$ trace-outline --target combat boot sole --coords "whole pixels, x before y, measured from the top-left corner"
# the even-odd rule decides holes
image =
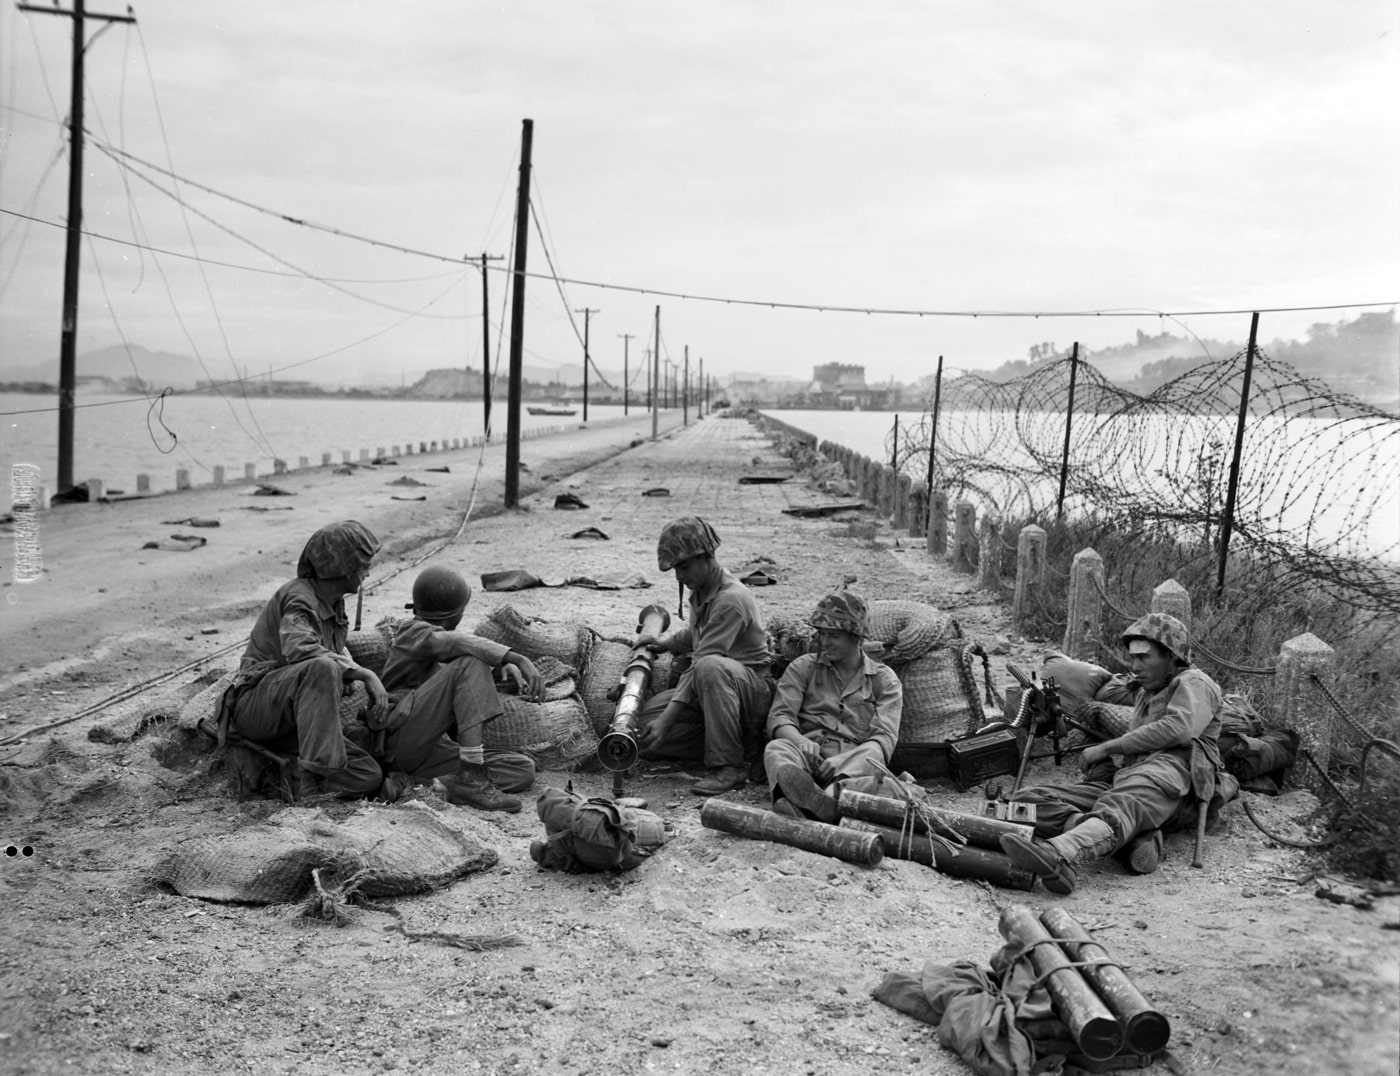
[[[775,775],[776,783],[787,799],[809,816],[825,823],[836,824],[839,818],[835,801],[824,793],[822,789],[808,773],[792,764],[779,767]]]
[[[1051,846],[1018,835],[1008,834],[1001,837],[999,842],[1004,852],[1014,865],[1039,877],[1047,890],[1055,894],[1067,895],[1073,893],[1077,882],[1077,873],[1071,865],[1063,860]]]
[[[1160,830],[1154,830],[1150,833],[1137,838],[1131,843],[1128,859],[1128,865],[1136,874],[1150,874],[1155,872],[1159,867],[1164,849],[1164,839]]]

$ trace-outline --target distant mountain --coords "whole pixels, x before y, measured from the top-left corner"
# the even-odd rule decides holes
[[[127,347],[113,346],[76,355],[75,370],[78,378],[103,378],[118,384],[138,378],[148,386],[155,388],[191,389],[201,381],[229,376],[223,369],[213,369],[207,374],[196,361],[188,357],[165,352],[153,352],[139,345]],[[51,362],[13,368],[7,366],[0,369],[0,381],[40,381],[56,384],[59,378],[59,360],[55,357]]]

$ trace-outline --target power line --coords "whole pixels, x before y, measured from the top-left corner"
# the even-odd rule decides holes
[[[1034,319],[1093,317],[1195,317],[1356,309],[1400,305],[1400,299],[1323,304],[1247,307],[1219,309],[1166,310],[1147,307],[1069,310],[1008,310],[986,309],[896,308],[840,304],[805,303],[704,294],[567,277],[526,271],[523,275],[529,278],[553,280],[558,284],[567,284],[655,297],[729,305],[827,313],[854,313],[883,316]],[[137,162],[210,194],[295,225],[411,255],[462,265],[465,258],[426,251],[361,235],[269,209],[184,178],[134,155],[107,145],[106,150]],[[94,145],[104,146],[99,139]]]

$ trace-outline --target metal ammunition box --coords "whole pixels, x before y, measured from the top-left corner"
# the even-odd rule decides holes
[[[948,741],[949,776],[960,789],[966,789],[989,777],[1015,774],[1019,767],[1019,753],[1016,739],[1008,729],[1000,728]]]

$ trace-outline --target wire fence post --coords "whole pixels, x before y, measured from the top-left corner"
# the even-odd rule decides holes
[[[935,377],[934,400],[931,416],[931,426],[928,453],[927,473],[925,487],[925,501],[932,509],[935,466],[935,451],[940,407],[941,385],[943,369],[943,356],[939,355]],[[932,527],[930,523],[926,529],[931,533]]]
[[[1320,677],[1331,671],[1335,654],[1331,646],[1310,632],[1287,640],[1281,645],[1276,675],[1276,704],[1280,717],[1279,727],[1295,729],[1299,733],[1301,747],[1309,752],[1319,768],[1325,773],[1329,765],[1334,723],[1333,711],[1329,706],[1321,704],[1310,678],[1315,674]],[[1299,765],[1290,771],[1289,784],[1299,783],[1320,793],[1321,784],[1315,771]]]
[[[899,419],[899,414],[895,413],[892,434],[891,469],[897,472],[898,468]]]
[[[1063,517],[1063,508],[1066,489],[1072,429],[1072,422],[1075,400],[1079,347],[1077,340],[1073,345],[1070,363],[1070,375],[1063,450],[1056,510],[1056,524],[1060,523]]]
[[[1243,446],[1245,422],[1248,414],[1251,382],[1260,314],[1256,311],[1252,315],[1235,435],[1234,447],[1228,481],[1226,501],[1220,525],[1220,544],[1216,591],[1218,597],[1223,594],[1228,556],[1228,550],[1234,523],[1234,514]]]

